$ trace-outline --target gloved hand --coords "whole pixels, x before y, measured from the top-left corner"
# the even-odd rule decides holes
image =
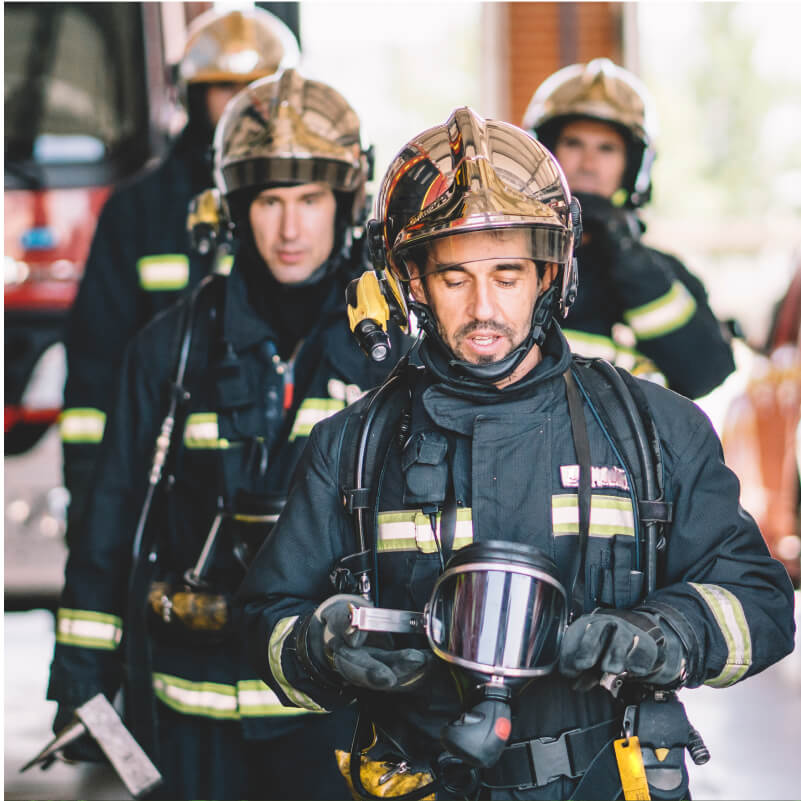
[[[686,660],[684,647],[679,637],[667,623],[655,615],[643,611],[619,609],[596,609],[592,613],[581,616],[570,625],[564,634],[560,654],[560,670],[563,675],[580,678],[582,686],[591,686],[582,680],[595,673],[627,674],[631,677],[656,686],[675,686],[684,675]]]
[[[62,749],[62,753],[65,759],[77,762],[107,762],[107,758],[95,740],[87,733],[86,733]],[[52,726],[53,733],[57,734],[75,719],[75,707],[59,704]]]
[[[592,238],[601,239],[601,246],[619,248],[628,246],[640,238],[642,228],[638,219],[632,210],[615,206],[608,198],[595,194],[576,192],[581,208],[583,230]]]
[[[331,597],[318,607],[310,621],[307,636],[308,649],[312,657],[318,665],[327,665],[350,684],[372,690],[401,692],[414,689],[422,680],[433,657],[429,651],[411,648],[394,649],[392,639],[387,635],[378,635],[352,629],[350,622],[350,607],[369,605],[359,596],[340,594]]]

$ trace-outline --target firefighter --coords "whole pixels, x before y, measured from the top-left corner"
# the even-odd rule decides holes
[[[65,340],[68,368],[60,430],[63,447],[65,484],[71,495],[67,533],[68,545],[81,534],[80,514],[86,499],[126,342],[155,314],[171,305],[182,291],[196,284],[212,267],[210,258],[190,258],[186,226],[187,210],[191,197],[213,185],[208,153],[214,128],[227,101],[249,82],[295,64],[299,57],[298,44],[287,27],[271,14],[260,9],[222,12],[211,10],[198,17],[189,28],[186,45],[178,69],[178,91],[188,115],[188,123],[160,165],[117,188],[102,210],[76,300],[70,314]]]
[[[640,239],[646,227],[636,212],[651,198],[651,167],[655,156],[651,104],[645,88],[635,76],[604,58],[563,68],[545,80],[533,94],[522,124],[556,155],[572,191],[581,203],[584,233],[581,245],[581,285],[564,332],[574,351],[590,356],[601,356],[636,372],[660,371],[670,388],[690,398],[700,398],[720,384],[735,368],[731,346],[709,306],[703,284],[675,257],[645,246]],[[633,333],[633,340],[615,336],[614,326],[624,323]]]
[[[687,798],[685,745],[703,760],[675,691],[682,686],[728,686],[767,667],[793,649],[793,596],[785,571],[768,554],[755,522],[738,505],[738,480],[723,464],[719,441],[705,416],[690,401],[651,382],[572,355],[558,323],[575,293],[574,247],[581,218],[556,160],[539,142],[512,124],[485,119],[465,106],[403,146],[383,178],[369,240],[376,263],[401,290],[384,296],[407,303],[420,322],[419,368],[409,359],[380,389],[314,429],[281,519],[250,568],[235,600],[255,667],[284,703],[312,709],[340,707],[357,698],[361,712],[355,747],[339,758],[359,797],[565,799],[619,797],[622,779],[614,754],[639,738],[652,798]],[[660,456],[645,449],[650,425],[657,427]],[[630,455],[635,432],[641,441],[644,472]],[[609,370],[626,389],[618,397]]]
[[[346,406],[384,378],[388,368],[367,361],[348,332],[344,288],[363,263],[353,228],[363,222],[370,153],[361,146],[359,118],[345,99],[332,88],[289,70],[253,83],[232,100],[218,125],[214,149],[216,185],[226,204],[239,244],[231,274],[210,277],[136,335],[126,352],[115,402],[104,436],[96,482],[88,504],[85,533],[69,553],[47,698],[59,702],[56,730],[68,719],[72,709],[100,691],[112,699],[124,679],[125,720],[165,777],[165,798],[341,799],[346,792],[333,760],[333,746],[352,734],[351,712],[302,714],[286,708],[250,668],[242,654],[228,600],[284,502],[290,476],[315,424]],[[148,485],[154,441],[171,428],[170,446],[149,507]],[[176,400],[174,423],[161,425],[171,398]],[[393,355],[400,349],[400,336],[393,335]]]

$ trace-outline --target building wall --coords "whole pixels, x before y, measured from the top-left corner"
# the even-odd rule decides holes
[[[505,58],[507,74],[498,79],[506,84],[502,87],[506,100],[505,118],[519,125],[534,90],[547,76],[563,66],[604,56],[623,64],[623,31],[624,3],[596,2],[507,2],[499,4],[498,13],[503,18],[498,27],[505,31],[507,45]]]

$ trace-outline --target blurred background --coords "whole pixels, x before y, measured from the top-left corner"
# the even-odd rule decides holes
[[[531,94],[544,78],[564,65],[604,55],[638,74],[650,90],[658,123],[652,201],[645,209],[646,243],[676,255],[706,283],[712,308],[734,330],[738,370],[700,403],[722,435],[727,461],[742,479],[742,504],[757,517],[768,544],[798,582],[800,552],[799,486],[801,394],[801,59],[801,5],[791,2],[620,3],[478,2],[314,2],[257,3],[285,21],[301,41],[303,72],[338,87],[360,113],[366,138],[376,146],[376,179],[409,136],[444,120],[455,106],[468,104],[484,115],[520,124]],[[4,314],[5,786],[7,798],[126,798],[125,790],[102,768],[59,767],[18,777],[18,766],[45,743],[54,709],[43,697],[52,645],[52,616],[63,579],[66,494],[62,482],[57,422],[66,368],[61,340],[65,317],[75,295],[99,211],[113,185],[159,159],[184,120],[170,76],[184,45],[185,26],[213,3],[36,3],[4,2]],[[774,669],[721,695],[705,689],[688,693],[687,704],[713,753],[713,761],[698,773],[695,798],[797,798],[801,780],[797,754],[801,741],[801,658],[797,652]]]

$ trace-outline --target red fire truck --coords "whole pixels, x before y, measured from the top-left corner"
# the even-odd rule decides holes
[[[66,316],[74,298],[100,210],[113,185],[165,152],[170,125],[181,123],[169,94],[168,65],[178,56],[169,50],[181,44],[189,6],[209,5],[172,3],[17,2],[4,4],[5,168],[4,176],[5,454],[17,454],[29,449],[56,418],[60,410],[66,366],[62,337]]]

